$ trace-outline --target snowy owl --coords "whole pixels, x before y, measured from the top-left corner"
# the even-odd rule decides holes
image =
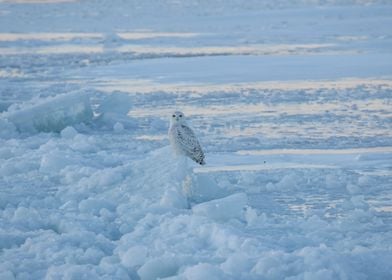
[[[177,155],[180,154],[187,156],[199,164],[204,165],[205,163],[204,159],[205,157],[201,147],[198,140],[195,135],[192,129],[186,124],[184,113],[177,111],[171,114],[170,121],[170,126],[168,134],[170,142],[173,148]]]

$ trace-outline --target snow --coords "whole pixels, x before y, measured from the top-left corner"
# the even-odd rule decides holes
[[[392,279],[392,123],[391,119],[392,61],[391,45],[392,7],[388,0],[317,1],[298,0],[260,1],[110,1],[0,1],[0,279],[331,279]],[[201,166],[173,153],[167,139],[168,117],[173,110],[184,111],[205,152],[207,165]]]

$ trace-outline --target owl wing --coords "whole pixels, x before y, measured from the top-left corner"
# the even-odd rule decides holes
[[[182,150],[185,154],[186,155],[196,162],[202,165],[206,164],[205,163],[204,158],[205,158],[204,153],[199,142],[192,129],[187,126],[182,124],[178,126],[175,132],[178,143],[178,144]]]

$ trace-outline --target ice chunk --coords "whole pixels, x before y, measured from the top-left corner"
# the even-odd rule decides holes
[[[12,219],[12,222],[21,226],[31,229],[35,229],[39,228],[44,224],[44,220],[41,216],[39,212],[39,211],[34,208],[27,208],[22,206],[20,207],[19,207],[15,210],[14,215]]]
[[[276,188],[280,190],[295,190],[299,185],[300,178],[299,178],[297,174],[293,173],[291,173],[286,175],[276,184]]]
[[[81,134],[76,134],[72,140],[72,142],[71,146],[73,150],[85,153],[89,153],[96,152],[97,150],[96,139],[93,137],[89,137],[85,135]]]
[[[199,280],[212,279],[217,280],[222,279],[228,279],[227,275],[225,275],[222,271],[222,270],[215,266],[207,263],[201,263],[186,269],[184,273],[185,278],[189,280]]]
[[[194,185],[192,189],[192,200],[199,203],[202,202],[223,197],[223,196],[227,195],[227,192],[223,189],[218,186],[208,173],[200,173],[195,176]]]
[[[345,178],[343,178],[337,174],[327,174],[325,177],[325,183],[327,188],[332,189],[337,189],[344,188],[344,186]]]
[[[102,258],[99,264],[99,270],[107,275],[106,277],[100,277],[103,279],[138,279],[138,278],[135,273],[131,270],[125,270],[121,265],[119,266],[118,258],[115,256],[107,256],[103,258]]]
[[[61,137],[67,139],[71,139],[75,137],[78,133],[72,126],[68,126],[62,130],[61,133]]]
[[[162,198],[161,197],[160,203],[162,206],[169,207],[180,208],[180,209],[184,208],[188,208],[188,205],[187,198],[178,191],[179,190],[173,189],[168,189],[170,190],[166,190]]]
[[[355,195],[357,196],[353,196],[350,200],[352,204],[355,208],[367,210],[369,207],[369,206],[365,199],[363,195]]]
[[[374,181],[370,176],[362,176],[358,178],[358,186],[364,187],[365,186],[371,187],[375,182]]]
[[[45,279],[97,279],[100,277],[99,276],[96,272],[91,269],[91,265],[83,265],[63,264],[65,265],[53,266],[49,267],[48,271],[47,271]]]
[[[38,99],[35,103],[22,105],[17,109],[5,112],[3,116],[15,125],[17,129],[22,132],[59,132],[68,126],[85,122],[86,123],[91,121],[93,117],[89,96],[82,92],[74,92],[76,93],[63,94],[53,97],[44,98]]]
[[[0,138],[8,139],[16,136],[17,132],[16,133],[16,128],[13,123],[12,123],[5,119],[2,119],[0,115]]]
[[[274,185],[272,182],[268,182],[265,187],[266,190],[269,191],[275,191],[276,189],[275,183]]]
[[[124,129],[124,127],[122,123],[118,122],[116,122],[113,127],[113,131],[117,133],[121,133]]]
[[[72,158],[68,153],[57,150],[56,150],[44,155],[43,156],[41,160],[39,171],[45,173],[56,173],[63,169],[64,168],[69,165],[75,164],[78,162],[76,158]]]
[[[84,252],[83,256],[80,257],[80,261],[84,263],[87,263],[98,264],[100,261],[105,255],[105,253],[101,250],[98,248],[90,247]]]
[[[178,266],[177,261],[173,258],[167,258],[161,257],[163,258],[152,259],[145,263],[137,272],[141,279],[144,280],[152,280],[172,276],[176,274],[178,270]]]
[[[11,280],[15,279],[15,277],[13,273],[11,272],[13,271],[2,271],[4,272],[0,272],[0,279],[7,280]]]
[[[257,224],[258,218],[258,216],[256,210],[250,207],[247,207],[245,213],[245,217],[246,221],[249,226],[253,226]]]
[[[119,132],[119,129],[121,129],[120,124],[124,128],[135,127],[135,121],[127,116],[132,106],[132,99],[129,95],[120,93],[112,93],[114,94],[106,95],[100,102],[96,113],[100,114],[99,120],[105,125],[111,128],[116,132]]]
[[[336,275],[332,270],[326,269],[319,269],[321,270],[313,271],[308,271],[304,272],[304,274],[303,279],[307,279],[312,280],[310,279],[327,280],[331,280],[336,279]]]
[[[79,210],[84,213],[91,213],[95,215],[98,215],[102,209],[107,209],[111,211],[113,211],[115,207],[110,201],[103,199],[88,198],[84,200],[82,200],[79,204]]]
[[[347,191],[351,194],[356,194],[360,192],[361,190],[358,186],[350,183],[346,186]]]
[[[238,218],[242,218],[244,213],[244,209],[247,203],[247,197],[245,193],[238,193],[219,199],[214,200],[195,205],[192,209],[194,214],[199,215],[206,216],[216,220],[226,220]]]
[[[128,249],[125,253],[121,254],[121,263],[126,267],[131,267],[140,265],[144,264],[147,258],[148,252],[147,248],[143,246],[139,245],[136,245]]]
[[[98,186],[110,186],[115,184],[119,182],[123,179],[123,174],[121,173],[125,172],[120,168],[105,168],[107,169],[100,170],[96,172],[92,175],[92,179],[90,181],[91,184],[94,184]]]
[[[254,274],[262,275],[266,279],[283,279],[285,278],[284,271],[282,271],[282,261],[284,258],[285,262],[285,265],[288,261],[286,256],[283,252],[277,251],[272,251],[270,252],[265,252],[259,259],[255,266],[253,267],[252,272]]]
[[[221,264],[221,267],[225,273],[235,276],[236,276],[237,279],[241,278],[241,274],[246,271],[250,271],[254,265],[254,262],[248,258],[245,254],[241,253],[236,253],[232,255],[225,261],[225,262]]]
[[[132,97],[126,94],[118,93],[112,93],[114,94],[109,94],[105,96],[100,104],[98,109],[99,113],[105,114],[106,113],[114,113],[118,114],[125,115],[128,113],[132,106]]]

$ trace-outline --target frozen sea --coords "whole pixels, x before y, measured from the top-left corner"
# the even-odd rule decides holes
[[[309,279],[386,280],[392,278],[392,3],[388,0],[276,0],[226,0],[128,0],[0,0],[0,279],[168,279],[172,280],[239,279]],[[207,164],[203,166],[173,155],[167,136],[170,112],[178,109],[183,111],[205,150]]]

